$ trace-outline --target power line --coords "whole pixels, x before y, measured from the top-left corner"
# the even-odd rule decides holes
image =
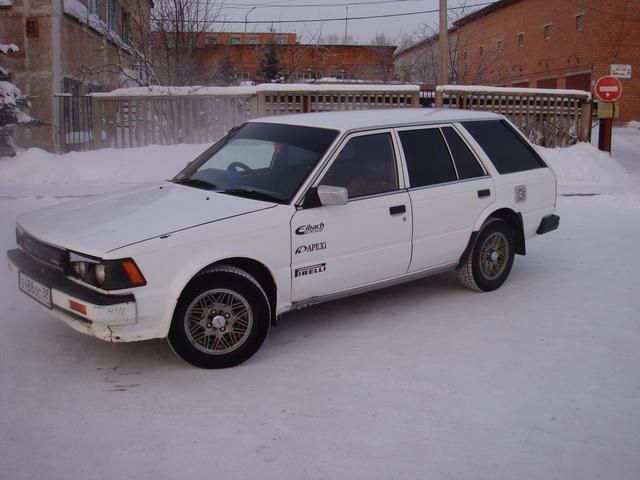
[[[209,21],[205,20],[200,21],[196,20],[169,18],[163,18],[152,17],[151,19],[155,21],[166,22],[177,21],[183,23],[212,24],[276,24],[299,23],[308,23],[344,21],[346,17],[341,17],[306,19],[278,20],[256,20],[252,21],[234,20],[213,20]],[[439,9],[428,10],[402,13],[374,15],[350,17],[347,20],[363,20],[419,15],[439,12]],[[476,4],[447,8],[447,11],[457,10],[485,6],[495,2],[485,2]]]
[[[224,8],[235,9],[262,8],[290,8],[313,7],[343,7],[365,5],[390,4],[395,4],[403,2],[411,2],[422,1],[420,0],[374,0],[350,2],[330,3],[325,3],[321,4],[317,3],[286,5],[282,5],[282,0],[279,2],[261,4],[244,4],[226,3],[219,6],[220,9],[226,9]]]

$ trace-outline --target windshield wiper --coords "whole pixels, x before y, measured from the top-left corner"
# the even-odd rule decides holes
[[[174,180],[171,181],[178,184],[194,186],[194,187],[199,188],[210,190],[216,190],[218,187],[214,184],[210,182],[203,180],[195,178],[186,178],[188,179]]]
[[[283,199],[271,194],[256,190],[252,189],[240,188],[236,188],[232,189],[226,189],[219,192],[233,195],[242,196],[280,203],[284,200]]]

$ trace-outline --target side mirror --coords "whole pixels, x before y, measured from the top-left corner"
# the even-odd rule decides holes
[[[319,185],[317,188],[317,194],[320,201],[321,205],[325,206],[330,205],[344,205],[348,203],[348,192],[346,188],[342,187],[333,186]]]

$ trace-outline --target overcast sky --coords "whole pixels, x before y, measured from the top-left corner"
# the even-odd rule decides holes
[[[281,20],[303,20],[327,18],[341,18],[341,21],[310,22],[302,23],[288,22],[274,25],[275,30],[283,32],[296,32],[302,41],[310,41],[318,37],[333,34],[339,35],[341,39],[344,35],[346,10],[344,5],[350,3],[348,10],[348,17],[382,15],[438,10],[439,0],[399,0],[383,2],[385,0],[224,0],[223,18],[227,21],[238,21],[242,23],[219,25],[224,31],[243,31],[245,18],[248,13],[248,21]],[[402,33],[410,34],[420,29],[423,24],[434,25],[438,22],[438,13],[424,13],[414,15],[374,19],[352,19],[347,22],[347,30],[356,42],[366,43],[373,39],[377,33],[382,33],[392,40],[398,39]],[[449,8],[464,4],[469,5],[485,3],[491,0],[468,0],[464,2],[457,0],[449,0]],[[268,31],[270,24],[257,24],[247,23],[247,31]],[[256,4],[261,6],[251,10]]]

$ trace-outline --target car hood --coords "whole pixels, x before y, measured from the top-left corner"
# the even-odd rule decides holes
[[[99,257],[113,250],[166,234],[269,208],[277,204],[165,182],[151,186],[141,187],[69,202],[22,215],[16,221],[28,233],[40,240],[60,247]]]

